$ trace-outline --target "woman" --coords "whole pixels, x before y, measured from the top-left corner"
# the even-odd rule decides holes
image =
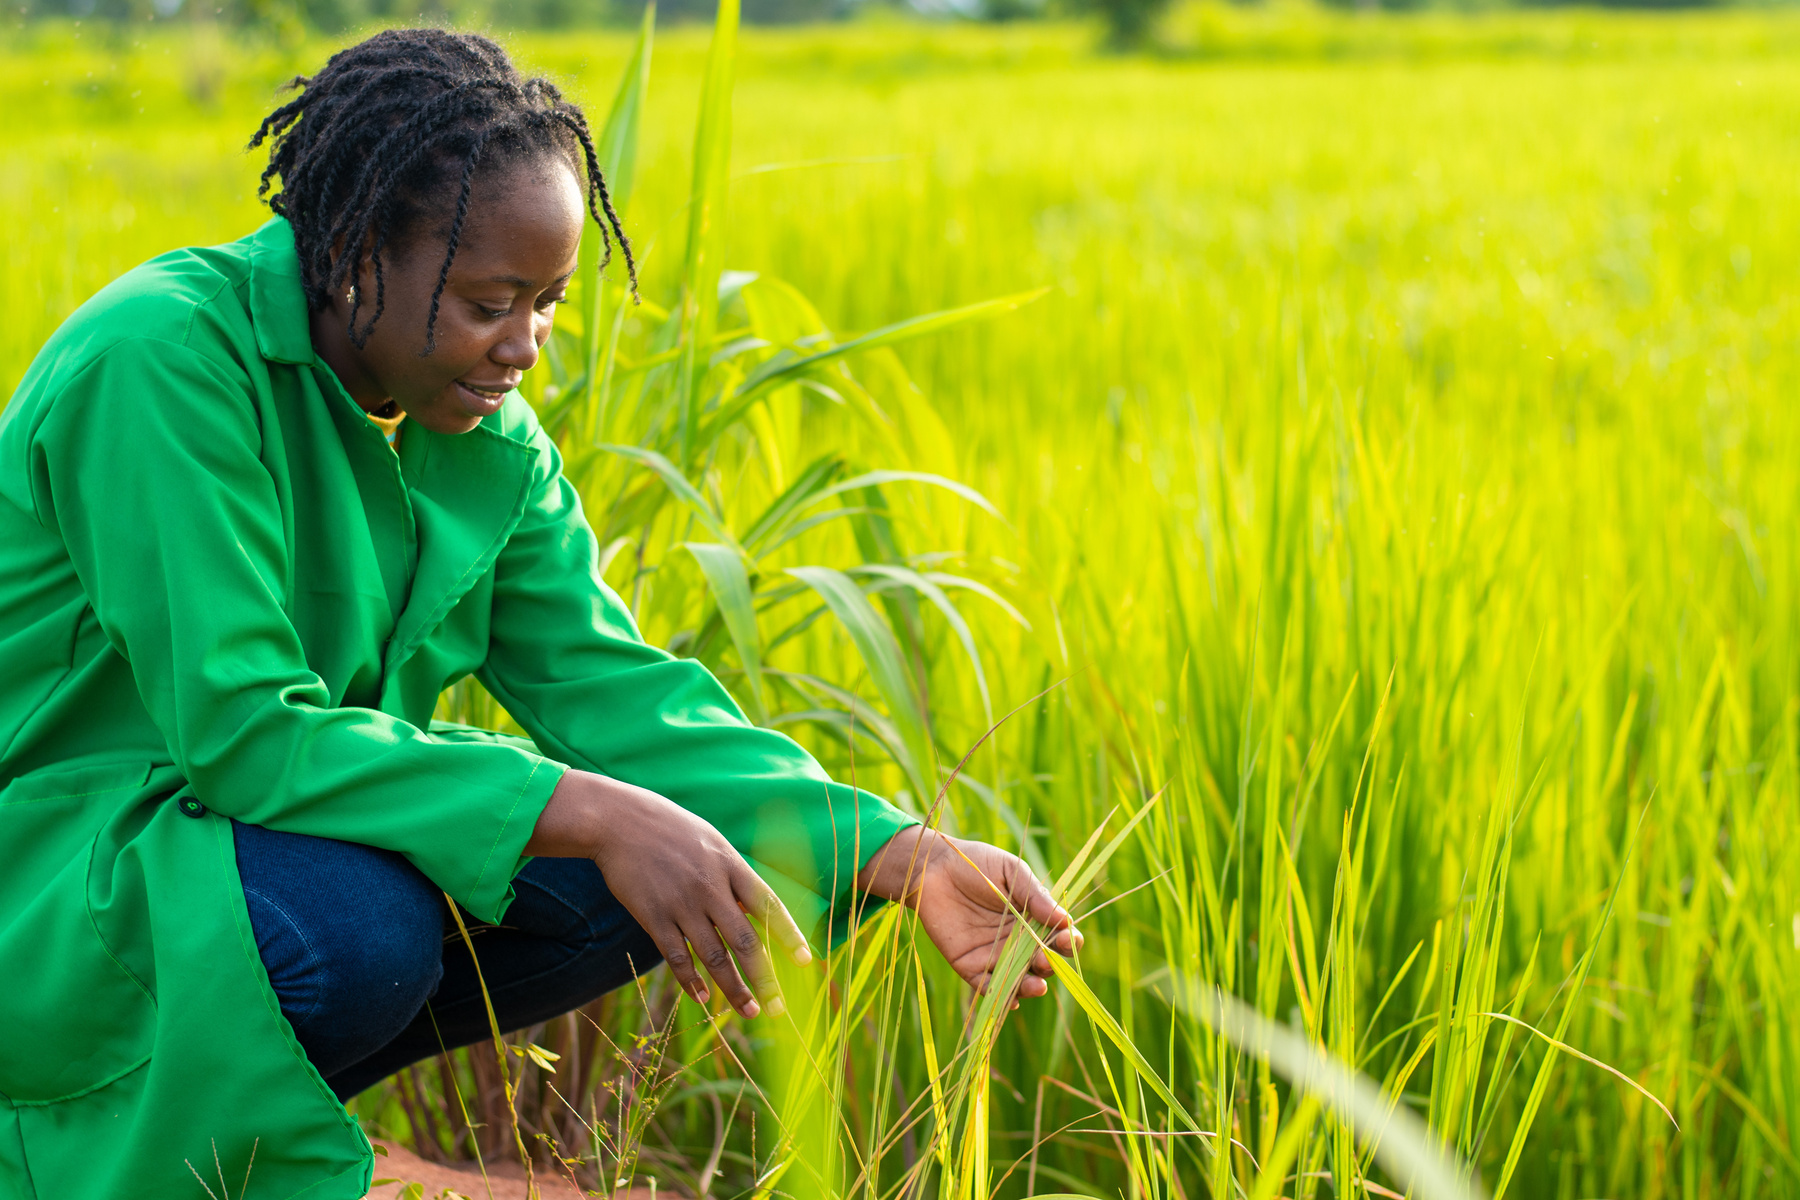
[[[169,253],[124,275],[76,312],[40,353],[0,421],[0,979],[0,1196],[70,1199],[199,1195],[191,1169],[248,1177],[250,1197],[357,1198],[370,1184],[370,1146],[339,1102],[408,1063],[487,1035],[485,1004],[443,895],[464,909],[501,1024],[514,1029],[566,1012],[662,961],[700,1003],[714,987],[745,1018],[780,1009],[764,938],[800,960],[850,919],[853,891],[912,905],[932,940],[970,983],[983,984],[1010,921],[1002,892],[1072,950],[1073,926],[1019,860],[993,847],[934,835],[874,796],[833,782],[792,740],[750,724],[704,668],[648,647],[598,573],[595,543],[555,450],[515,389],[547,338],[590,214],[630,261],[580,111],[478,36],[391,30],[337,55],[264,123],[276,218],[239,243]],[[474,673],[531,735],[530,742],[430,722],[440,691]],[[1042,995],[1051,966],[1039,955],[1019,994]]]

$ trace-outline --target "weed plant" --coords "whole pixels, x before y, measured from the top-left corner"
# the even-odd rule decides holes
[[[606,1192],[634,1179],[701,1196],[1236,1196],[1797,1196],[1800,685],[1796,678],[1795,278],[1800,248],[1785,218],[1799,160],[1794,18],[1768,13],[1654,20],[1586,14],[1356,22],[1299,11],[1186,10],[1193,60],[1091,60],[1081,29],[862,26],[734,36],[721,30],[518,40],[522,58],[566,75],[599,117],[646,264],[643,305],[584,284],[530,392],[585,495],[612,581],[652,640],[708,662],[754,717],[799,736],[833,769],[964,832],[1016,847],[1075,903],[1089,942],[1052,997],[1011,1016],[968,995],[893,909],[872,914],[818,973],[791,972],[789,1021],[705,1015],[658,975],[556,1023],[407,1072],[356,1102],[365,1122],[441,1158],[517,1154]],[[236,237],[259,220],[242,142],[281,80],[325,52],[39,25],[13,36],[0,89],[19,119],[0,148],[0,209],[12,219],[0,372],[13,381],[57,320],[106,279],[161,248]],[[500,724],[487,698],[459,688],[445,713]],[[1420,1153],[1407,1112],[1429,1124],[1448,1154]]]

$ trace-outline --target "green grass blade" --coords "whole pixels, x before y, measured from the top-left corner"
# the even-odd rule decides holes
[[[967,656],[979,694],[985,725],[992,727],[994,720],[987,678],[973,632],[961,612],[938,585],[909,568],[888,564],[873,563],[856,568],[851,573],[855,575],[869,575],[892,580],[923,595],[943,616],[952,629]]]
[[[726,528],[720,516],[674,464],[656,451],[641,447],[612,444],[603,444],[600,449],[631,459],[652,469],[679,500],[691,510],[702,525],[722,543],[741,554],[742,549]]]
[[[650,79],[656,8],[655,0],[649,0],[642,16],[632,54],[622,74],[605,122],[595,142],[596,156],[608,185],[609,193],[615,208],[621,210],[628,204],[634,189],[639,131]]]
[[[1397,1181],[1412,1183],[1408,1193],[1420,1200],[1478,1200],[1482,1195],[1468,1168],[1459,1163],[1435,1135],[1411,1110],[1393,1103],[1374,1082],[1279,1023],[1268,1020],[1223,990],[1181,980],[1177,971],[1170,976],[1178,985],[1169,990],[1174,1005],[1219,1033],[1244,1052],[1265,1060],[1296,1087],[1318,1098],[1323,1106],[1374,1147],[1375,1158]]]
[[[894,482],[916,482],[950,491],[996,517],[1004,519],[998,509],[976,489],[944,476],[927,472],[900,470],[879,470],[865,473],[822,489],[813,494],[808,504],[816,504],[847,492]]]
[[[1014,605],[988,586],[976,580],[948,573],[927,571],[921,573],[925,579],[943,588],[967,590],[988,600],[1005,613],[1007,617],[1021,628],[1029,632],[1032,628],[1031,622]]]
[[[852,578],[830,567],[804,566],[789,569],[789,574],[805,583],[820,595],[851,639],[904,739],[908,760],[902,764],[922,804],[929,804],[937,792],[931,781],[934,761],[922,703],[893,634]]]
[[[842,458],[833,452],[814,459],[747,529],[742,542],[753,554],[767,542],[780,542],[784,533],[797,515],[822,487],[827,486],[843,465]]]
[[[1679,1133],[1680,1126],[1673,1113],[1662,1100],[1621,1070],[1566,1043],[1555,1038],[1521,1018],[1502,1012],[1490,1012],[1484,1016],[1522,1028],[1537,1036],[1555,1050],[1591,1064],[1612,1075],[1637,1092],[1660,1110]]]
[[[1038,299],[1052,290],[1045,287],[1025,292],[902,320],[822,351],[798,357],[775,357],[745,379],[709,423],[708,439],[732,425],[755,403],[777,386],[851,354],[892,346],[969,322],[1002,316]]]
[[[656,7],[655,0],[648,0],[640,26],[640,32],[596,142],[596,156],[615,211],[624,213],[633,189],[639,127],[650,75],[651,53]],[[584,232],[577,275],[582,282],[582,358],[585,400],[589,406],[588,441],[602,435],[600,409],[607,403],[611,371],[609,343],[616,344],[618,322],[604,320],[604,284],[599,271],[600,249],[605,233],[598,229]]]
[[[1071,904],[1087,892],[1098,874],[1131,834],[1156,806],[1160,793],[1141,806],[1099,852],[1090,856],[1089,849],[1094,843],[1092,838],[1053,886],[1052,890],[1059,903]],[[1095,837],[1100,833],[1096,828]]]
[[[939,1064],[936,1043],[936,1032],[929,1005],[929,996],[919,956],[915,953],[913,957],[915,988],[914,994],[920,1019],[922,1049],[935,1127],[931,1148],[939,1163],[946,1188],[953,1186],[954,1175],[949,1147],[950,1129],[950,1115],[943,1088],[943,1071]]]
[[[1112,1014],[1091,990],[1072,961],[1052,956],[1057,978],[1096,1028],[1120,1053],[1142,1080],[1190,1131],[1204,1132],[1192,1116],[1122,1028]]]
[[[754,719],[765,724],[768,714],[762,672],[761,647],[752,591],[742,555],[732,547],[720,544],[688,542],[684,544],[701,567],[750,684]]]
[[[1321,1108],[1318,1096],[1308,1093],[1281,1131],[1269,1156],[1260,1163],[1260,1172],[1248,1200],[1272,1200],[1281,1193],[1288,1169],[1296,1160]]]
[[[1566,1042],[1568,1026],[1576,1010],[1591,967],[1599,952],[1602,938],[1608,926],[1650,808],[1647,801],[1642,809],[1613,884],[1589,942],[1569,984],[1570,993],[1558,1022],[1551,1046],[1540,1066],[1517,1124],[1495,1191],[1494,1200],[1503,1200],[1521,1158],[1527,1138],[1547,1092],[1557,1056],[1557,1047]]]
[[[732,93],[734,84],[740,0],[719,0],[703,81],[693,154],[693,174],[690,187],[686,254],[682,270],[681,351],[675,389],[678,406],[677,460],[685,465],[694,449],[706,360],[716,322],[722,236],[729,183]]]

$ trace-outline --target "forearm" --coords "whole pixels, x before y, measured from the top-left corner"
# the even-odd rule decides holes
[[[659,651],[619,636],[608,638],[595,622],[570,616],[527,623],[530,628],[581,628],[581,635],[554,653],[525,643],[523,633],[497,634],[487,674],[488,687],[548,757],[593,777],[587,783],[572,775],[564,790],[603,800],[606,789],[595,782],[628,783],[666,797],[708,822],[761,869],[780,876],[818,899],[803,917],[807,924],[835,903],[842,911],[849,885],[871,849],[888,840],[908,819],[869,793],[832,781],[801,747],[777,731],[754,726],[737,713],[723,689],[697,661],[670,659]]]
[[[915,903],[921,882],[928,869],[940,858],[953,853],[948,836],[920,823],[901,830],[871,856],[855,877],[856,889],[868,894],[911,905]]]
[[[1036,927],[1032,936],[1042,943],[1026,960],[1026,976],[1017,981],[1015,999],[1044,994],[1053,971],[1048,952],[1070,955],[1082,941],[1069,915],[1023,860],[993,845],[957,838],[921,825],[900,831],[872,855],[855,879],[859,889],[902,903],[916,913],[919,925],[959,974],[978,989],[988,987],[1000,962],[1000,949],[1011,935],[1021,914]]]
[[[526,854],[535,857],[566,858],[592,858],[599,850],[605,834],[609,810],[617,812],[624,797],[621,791],[631,786],[598,774],[571,768],[562,776],[538,820],[525,849]]]
[[[877,796],[831,780],[804,748],[779,731],[756,726],[745,717],[724,687],[696,660],[675,658],[643,641],[627,608],[600,578],[597,547],[553,445],[539,433],[540,480],[497,564],[488,656],[480,680],[548,758],[593,775],[634,784],[677,803],[715,828],[776,888],[809,930],[830,917],[821,937],[842,932],[854,906],[848,903],[851,882],[871,849],[889,840],[909,819]],[[593,786],[571,777],[567,791],[594,793]],[[560,824],[560,812],[545,827],[546,847]],[[619,819],[602,805],[609,823]]]
[[[954,837],[922,824],[905,828],[873,854],[854,880],[859,890],[918,909],[935,877],[941,885],[952,879],[985,898],[1004,896],[1035,919],[1059,930],[1073,928],[1072,919],[1021,859],[992,845]]]
[[[524,853],[536,857],[594,857],[605,841],[608,823],[629,811],[639,787],[588,771],[570,769],[562,776],[538,820]],[[899,831],[871,856],[855,878],[857,890],[893,901],[903,901],[916,893],[921,876],[937,857],[951,853],[947,837],[920,824]]]

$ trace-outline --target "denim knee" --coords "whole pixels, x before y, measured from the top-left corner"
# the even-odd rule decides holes
[[[284,1014],[316,1069],[328,1076],[367,1057],[402,1033],[433,993],[442,977],[443,908],[440,892],[401,856],[369,847],[239,825],[236,840],[247,908],[262,959]]]

